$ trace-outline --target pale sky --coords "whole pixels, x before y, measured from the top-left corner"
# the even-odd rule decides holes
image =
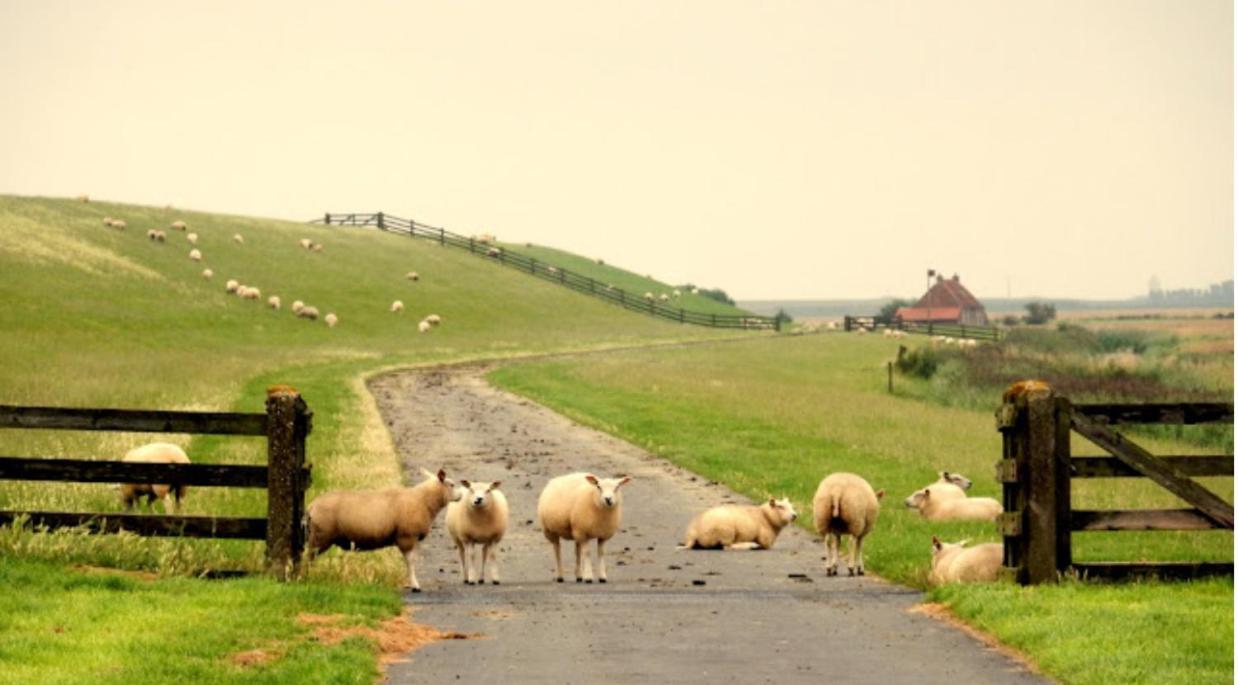
[[[0,0],[0,193],[73,196],[295,219],[336,212],[381,210],[451,229],[561,247],[675,282],[723,287],[737,299],[838,298],[920,293],[926,267],[956,273],[980,296],[1029,295],[1096,298],[1141,295],[1154,274],[1166,288],[1201,286],[1233,276],[1233,10],[1231,2],[1170,0],[741,2],[652,0],[648,2],[173,2]]]

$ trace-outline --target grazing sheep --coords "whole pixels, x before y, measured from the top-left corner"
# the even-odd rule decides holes
[[[643,296],[645,300],[649,301],[653,301],[654,297],[653,293],[646,291]]]
[[[404,303],[400,300],[394,300],[390,306],[390,313],[401,313],[404,309]]]
[[[226,282],[225,289],[227,293],[236,293],[240,286],[239,282],[234,279],[230,279]]]
[[[261,292],[259,288],[255,287],[248,287],[246,293],[242,295],[242,299],[260,300],[261,296]]]
[[[162,242],[165,240],[165,236],[162,231],[160,231],[153,229],[149,229],[146,234],[149,240],[153,242]]]
[[[556,274],[559,273],[559,269],[556,267],[552,266],[548,266],[547,271],[552,274]]]
[[[242,235],[240,234],[234,234],[233,239],[234,242],[238,244],[242,244],[244,243],[244,239]]]
[[[488,561],[491,570],[490,579],[494,585],[500,584],[499,569],[497,559],[497,547],[507,530],[509,509],[505,496],[499,489],[501,483],[497,481],[489,483],[473,483],[467,480],[460,480],[461,485],[465,488],[459,499],[448,504],[446,515],[446,527],[459,552],[464,584],[484,584]],[[480,570],[475,576],[472,561],[474,545],[481,545],[480,558]]]
[[[190,260],[197,261],[202,261],[202,255],[200,251],[196,249],[192,249],[188,255]]]
[[[307,238],[303,238],[298,241],[300,246],[308,251],[314,245],[313,241]]]
[[[116,219],[111,221],[110,226],[115,229],[120,230],[125,230],[127,226],[126,222],[122,220]]]
[[[983,582],[992,582],[997,580],[1003,562],[1003,545],[999,543],[987,543],[968,548],[967,541],[956,543],[943,543],[934,535],[932,539],[933,552],[929,581],[933,585],[952,583]]]
[[[316,252],[314,253],[322,252],[324,247],[322,243],[315,243],[310,248],[311,252]]]
[[[797,519],[797,514],[791,502],[785,498],[778,500],[771,497],[767,502],[759,506],[724,505],[711,508],[695,517],[688,526],[682,549],[709,549],[722,548],[733,550],[771,549],[782,528]]]
[[[152,506],[156,500],[163,500],[166,512],[179,511],[181,501],[187,492],[187,486],[176,484],[125,483],[120,486],[120,494],[126,510],[131,510],[133,506],[140,498],[145,497],[147,506]],[[135,463],[187,464],[191,462],[183,449],[175,444],[157,442],[140,446],[129,451],[120,461]],[[167,498],[169,494],[173,495],[175,503],[169,503]]]
[[[869,330],[865,327],[861,326],[856,329],[856,333],[860,335],[865,335],[869,333]]]
[[[436,326],[440,324],[442,320],[440,316],[436,314],[431,314],[426,316],[424,320],[432,326]]]
[[[209,268],[205,268],[202,273],[203,277],[210,280],[213,276],[213,270]]]
[[[682,295],[681,291],[677,289],[673,290],[673,295],[676,299],[677,298],[681,297]]]
[[[267,302],[268,307],[275,310],[281,310],[281,301],[280,297],[276,295],[271,295],[273,296],[268,297]]]
[[[827,328],[830,330],[836,330],[840,327],[837,321],[831,321],[827,323]]]
[[[628,476],[600,479],[590,473],[574,473],[549,480],[538,500],[538,519],[545,535],[552,545],[556,564],[556,580],[563,583],[563,568],[561,558],[560,539],[572,539],[575,543],[575,576],[577,582],[593,582],[593,564],[589,562],[582,577],[582,563],[588,555],[588,541],[597,539],[597,572],[599,583],[607,582],[604,558],[604,545],[618,530],[622,513],[622,496],[618,488],[632,480]]]
[[[103,220],[103,225],[106,227],[110,227],[113,225],[114,219],[110,217],[105,217]]]
[[[83,194],[78,196],[75,198],[78,202],[85,203],[89,203],[90,201],[88,195]]]
[[[329,312],[324,318],[325,323],[329,328],[333,328],[337,325],[338,321],[338,317],[333,313]]]
[[[184,221],[178,220],[170,223],[170,228],[174,230],[187,231],[187,225]]]
[[[414,282],[419,281],[419,273],[411,271],[406,274],[407,279]]]
[[[199,237],[197,233],[187,233],[186,236],[187,241],[191,244],[196,245]]]
[[[305,519],[308,530],[307,549],[311,559],[335,545],[344,550],[373,550],[396,545],[404,555],[409,575],[409,585],[413,592],[420,592],[420,585],[415,574],[414,556],[417,545],[429,533],[437,515],[452,499],[454,484],[441,468],[436,475],[422,469],[426,479],[416,486],[366,491],[333,491],[315,498],[307,507]]]
[[[669,300],[669,296],[665,293],[661,293],[658,297],[659,301],[662,302],[666,302]]]
[[[420,333],[425,333],[431,330],[432,326],[428,321],[422,320],[418,325],[418,329]]]
[[[872,531],[879,513],[879,501],[884,495],[884,490],[874,491],[870,484],[858,475],[842,472],[829,475],[822,480],[814,496],[813,507],[816,530],[825,537],[827,575],[838,575],[840,537],[850,535],[848,570],[850,575],[864,575],[864,568],[862,547],[864,537]]]
[[[319,313],[318,308],[311,306],[304,306],[297,310],[295,314],[299,317],[311,320],[317,320]]]
[[[959,497],[952,495],[945,485],[935,484],[917,491],[905,499],[905,505],[909,508],[917,509],[924,519],[936,521],[994,521],[1003,510],[1003,506],[996,499],[985,497]],[[946,490],[946,497],[939,496],[941,490]]]
[[[502,254],[502,250],[497,247],[492,247],[487,250],[487,255],[491,257],[500,257]]]

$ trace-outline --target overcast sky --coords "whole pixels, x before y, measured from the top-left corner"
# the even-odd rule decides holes
[[[833,298],[918,294],[929,266],[953,274],[982,296],[1123,297],[1143,293],[1154,274],[1166,288],[1204,285],[1233,275],[1233,11],[1231,2],[1204,0],[927,1],[691,2],[176,2],[0,1],[0,193],[66,195],[296,219],[334,212],[382,210],[462,232],[557,246],[670,280],[722,287],[738,298]]]

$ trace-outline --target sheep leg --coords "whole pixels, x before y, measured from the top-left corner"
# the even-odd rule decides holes
[[[478,551],[480,562],[480,570],[478,571],[475,579],[478,585],[485,585],[487,558],[487,551],[488,545],[474,545],[474,546]],[[475,563],[475,568],[478,566]]]
[[[854,537],[854,543],[853,556],[856,560],[855,567],[855,575],[861,576],[865,575],[864,566],[862,547],[863,543],[863,537]]]
[[[826,566],[827,576],[833,576],[837,575],[839,558],[839,535],[832,533],[828,533],[826,540]]]
[[[758,542],[737,542],[726,546],[725,550],[732,551],[747,551],[759,549],[762,547]]]
[[[500,584],[499,569],[497,558],[497,543],[489,543],[483,549],[483,562],[489,557],[490,576],[492,584],[496,585]],[[483,574],[483,582],[484,580],[484,572]]]
[[[415,571],[415,546],[411,546],[408,550],[404,551],[404,555],[409,573],[409,586],[412,592],[417,593],[421,591],[420,585],[417,579]]]
[[[463,582],[466,584],[471,584],[470,575],[470,568],[469,561],[465,546],[463,542],[456,542],[461,564],[461,571],[463,578]]]
[[[604,557],[604,550],[605,540],[598,539],[597,544],[597,557],[596,561],[598,581],[600,583],[606,583],[607,581]]]
[[[560,583],[564,582],[563,566],[561,556],[561,539],[556,537],[551,540],[552,545],[555,558],[556,570],[555,580]]]
[[[592,583],[592,566],[586,558],[588,553],[587,541],[575,540],[575,570],[576,582],[585,582]],[[588,577],[582,576],[582,565],[587,563]]]

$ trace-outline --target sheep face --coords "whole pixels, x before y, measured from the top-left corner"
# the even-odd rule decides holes
[[[929,488],[924,488],[915,492],[904,500],[906,507],[918,510],[922,509],[928,502],[930,498],[930,492]]]
[[[621,504],[621,496],[619,488],[631,481],[631,477],[627,476],[600,479],[592,474],[587,474],[585,479],[597,489],[597,501],[602,508],[611,509]]]
[[[500,480],[488,483],[474,483],[467,480],[460,480],[461,487],[456,488],[455,494],[458,499],[465,502],[470,507],[476,509],[485,509],[493,500],[491,492],[498,489],[501,484]]]
[[[953,473],[946,471],[940,472],[940,478],[942,482],[947,482],[955,485],[962,489],[967,490],[972,486],[972,481],[963,475],[958,473]]]
[[[768,513],[772,514],[775,519],[783,526],[787,525],[798,518],[798,514],[795,510],[793,505],[788,498],[776,499],[771,497],[764,506]]]

